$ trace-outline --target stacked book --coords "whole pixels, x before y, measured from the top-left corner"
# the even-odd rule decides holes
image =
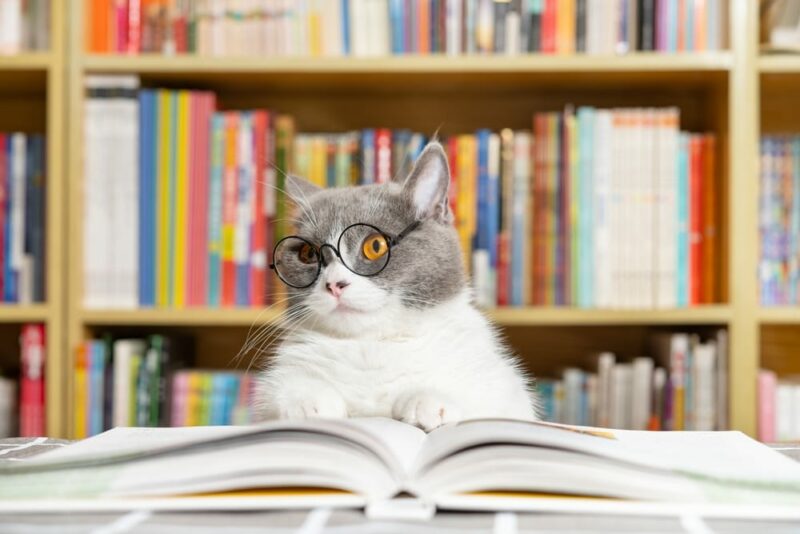
[[[761,239],[761,253],[759,275],[762,304],[769,306],[784,305],[796,305],[800,303],[800,135],[787,136],[764,136],[761,141],[760,194],[760,209],[759,228]]]
[[[785,442],[800,440],[800,377],[794,376],[783,377],[779,379],[775,372],[770,370],[760,370],[758,378],[758,439],[766,443]]]
[[[518,54],[537,52],[548,54],[622,54],[637,51],[676,52],[718,50],[724,48],[727,0],[707,0],[692,2],[680,0],[627,0],[611,2],[604,0],[403,0],[311,0],[297,3],[287,0],[255,0],[242,2],[206,0],[146,0],[126,2],[91,0],[87,3],[88,15],[87,50],[99,53],[190,53],[219,56],[374,56],[445,53],[450,55],[483,53]]]
[[[19,351],[19,372],[9,373],[0,377],[0,437],[37,437],[45,435],[45,367],[46,363],[45,350],[45,327],[40,324],[24,324],[21,328]]]
[[[681,133],[677,108],[607,110],[582,107],[534,115],[531,130],[493,132],[484,128],[476,133],[439,138],[448,154],[451,169],[450,204],[479,306],[538,305],[635,308],[671,308],[719,302],[718,174],[715,165],[717,148],[713,135]],[[85,195],[84,258],[85,306],[93,308],[263,306],[283,289],[266,271],[274,242],[289,231],[283,172],[293,172],[325,187],[380,183],[404,177],[429,138],[418,132],[380,128],[335,134],[296,134],[293,118],[265,110],[219,112],[211,92],[138,89],[135,77],[89,77],[86,120]]]
[[[637,357],[629,361],[620,361],[613,353],[605,352],[597,356],[595,370],[587,371],[573,367],[565,369],[561,379],[537,379],[537,388],[543,408],[543,420],[561,423],[640,430],[723,430],[728,428],[727,360],[728,344],[727,330],[719,330],[708,340],[701,342],[698,335],[685,333],[661,334],[653,338],[654,357]]]
[[[43,302],[45,293],[44,274],[45,239],[44,233],[46,221],[45,208],[46,181],[45,176],[45,141],[43,135],[0,132],[0,301],[7,303],[22,303]]]
[[[76,438],[86,437],[117,426],[189,426],[200,425],[245,424],[253,420],[250,408],[253,382],[249,376],[242,372],[198,370],[191,369],[193,350],[191,340],[152,335],[145,339],[114,339],[110,334],[101,338],[87,340],[77,348],[75,363],[75,402],[73,430]]]
[[[44,51],[49,48],[50,6],[51,0],[3,0],[0,4],[0,55],[15,54],[25,51]]]

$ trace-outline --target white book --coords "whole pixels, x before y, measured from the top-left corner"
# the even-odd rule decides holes
[[[493,307],[496,301],[490,299],[491,291],[489,284],[491,274],[490,271],[490,258],[487,250],[478,249],[473,251],[472,264],[472,275],[475,298],[477,306],[486,309]]]
[[[568,424],[581,424],[581,401],[583,386],[583,379],[584,375],[583,371],[577,368],[566,368],[563,374],[564,392],[564,408],[563,417],[561,421]]]
[[[598,400],[599,383],[598,376],[595,374],[591,373],[586,376],[586,390],[588,410],[585,416],[589,419],[580,423],[589,426],[597,426],[598,417],[597,413],[598,407],[597,399]]]
[[[800,384],[796,383],[792,385],[793,401],[792,399],[793,415],[792,430],[793,440],[796,441],[800,438]]]
[[[323,54],[327,56],[335,57],[343,55],[342,18],[342,9],[339,1],[324,1],[322,4],[322,18],[321,22],[323,35]]]
[[[12,183],[11,211],[9,215],[11,230],[10,256],[9,261],[12,270],[18,274],[23,267],[24,249],[26,182],[25,178],[26,170],[26,150],[27,140],[25,134],[14,133],[11,140],[11,171],[9,179]]]
[[[652,410],[653,359],[645,357],[634,358],[632,372],[632,405],[631,428],[634,430],[646,430],[649,422]]]
[[[506,13],[505,28],[505,55],[518,55],[521,51],[520,37],[521,29],[521,25],[520,14],[513,10]]]
[[[33,300],[33,283],[34,259],[32,255],[25,253],[23,256],[20,268],[17,274],[17,302],[20,304],[30,304]]]
[[[212,56],[224,56],[227,52],[225,48],[226,36],[226,31],[228,23],[225,11],[225,2],[221,0],[209,0],[211,3],[210,7],[212,15],[212,24],[210,30],[211,34],[210,47]]]
[[[630,428],[632,417],[632,368],[630,364],[617,363],[613,368],[611,374],[611,403],[610,426],[613,428]]]
[[[607,308],[612,305],[613,289],[612,270],[613,266],[612,257],[613,253],[611,240],[613,235],[612,222],[611,188],[613,151],[612,147],[614,132],[612,122],[612,112],[608,110],[597,110],[595,115],[594,150],[595,171],[594,178],[594,212],[595,276],[594,285],[596,306],[600,308]]]
[[[476,420],[443,427],[430,433],[392,419],[370,418],[308,421],[277,421],[246,427],[118,428],[31,459],[2,466],[0,512],[27,511],[156,509],[161,510],[335,507],[367,508],[367,515],[402,506],[423,507],[429,516],[436,510],[535,510],[558,505],[560,510],[611,511],[650,510],[651,515],[688,508],[701,515],[745,517],[759,513],[767,517],[800,519],[800,464],[740,433],[663,433],[583,428],[513,420]],[[249,498],[214,494],[252,488],[267,490]],[[611,498],[607,499],[536,498],[536,494],[561,494]],[[478,493],[514,488],[515,497]],[[316,490],[296,491],[308,487],[332,488],[337,492]],[[400,493],[410,496],[401,502],[392,500]],[[44,476],[30,476],[34,469]],[[24,483],[25,492],[14,491]]]
[[[252,116],[248,114],[240,116],[239,125],[237,154],[238,162],[236,220],[234,234],[234,248],[233,252],[234,260],[237,270],[241,267],[249,264],[250,252],[250,234],[251,224],[254,218],[253,205],[253,183],[255,176],[253,148],[253,139]]]
[[[715,428],[718,430],[727,430],[729,426],[728,415],[729,400],[728,395],[728,332],[724,329],[717,330],[716,339],[717,350],[715,383],[716,391],[716,419]]]
[[[368,48],[366,28],[367,24],[366,17],[366,0],[350,0],[349,13],[349,22],[351,45],[351,55],[358,57],[367,55]]]
[[[116,161],[110,163],[118,169],[118,176],[112,180],[110,185],[113,189],[114,208],[112,214],[113,220],[110,243],[113,251],[111,257],[114,267],[114,277],[112,286],[114,306],[121,308],[134,308],[138,306],[139,228],[139,103],[135,93],[130,93],[114,99],[114,146],[113,151]]]
[[[716,393],[714,385],[716,361],[716,345],[713,341],[696,345],[693,354],[693,384],[693,408],[694,420],[692,429],[702,431],[714,430],[716,415]]]
[[[661,424],[663,420],[663,410],[665,397],[666,377],[666,373],[665,368],[659,367],[653,371],[653,414],[657,422]]]
[[[15,54],[20,52],[22,44],[22,29],[23,25],[22,16],[22,0],[2,0],[0,3],[0,54]]]
[[[641,111],[642,117],[642,148],[639,159],[639,165],[636,176],[638,184],[637,191],[637,198],[639,202],[637,208],[637,219],[642,221],[639,235],[641,250],[638,255],[639,267],[637,288],[640,295],[638,307],[645,309],[653,309],[655,302],[655,257],[657,248],[655,220],[656,168],[655,162],[657,157],[655,140],[656,132],[656,110],[649,108]]]
[[[795,413],[794,396],[794,387],[791,383],[779,382],[776,389],[776,434],[777,440],[782,442],[794,440],[799,436],[794,426]]]
[[[445,0],[446,4],[446,18],[445,22],[446,30],[446,53],[449,55],[458,55],[462,53],[461,47],[462,25],[462,0]]]
[[[146,345],[144,341],[137,339],[122,339],[114,341],[113,347],[113,374],[114,380],[113,403],[113,426],[129,426],[135,424],[131,417],[130,408],[131,397],[137,393],[131,387],[131,370],[133,358],[142,358],[146,349]]]
[[[677,304],[677,241],[678,225],[677,194],[678,183],[677,179],[678,137],[679,112],[677,108],[669,108],[660,111],[658,115],[658,131],[657,168],[655,175],[657,180],[655,209],[656,219],[656,267],[655,308],[675,308]]]
[[[512,203],[513,203],[512,244],[512,252],[519,248],[519,255],[521,259],[521,265],[512,265],[512,284],[521,284],[522,298],[520,304],[524,306],[529,305],[530,301],[532,273],[531,268],[530,236],[532,231],[531,216],[533,210],[531,205],[530,184],[532,174],[531,163],[531,154],[533,138],[530,132],[518,131],[514,133],[514,181]]]
[[[370,55],[383,57],[390,55],[391,48],[390,44],[390,26],[388,8],[388,0],[368,0],[370,7],[370,20],[369,24],[370,30]]]
[[[611,374],[615,364],[616,358],[614,354],[609,352],[603,352],[598,357],[598,380],[597,411],[598,415],[596,424],[601,427],[608,427],[611,423],[611,399],[612,391]]]
[[[102,103],[100,99],[95,97],[87,97],[84,102],[83,136],[84,140],[83,171],[83,211],[84,215],[83,226],[83,303],[86,308],[97,308],[102,305],[100,291],[100,249],[102,245],[96,239],[97,228],[101,223],[99,207],[99,202],[96,198],[99,192],[97,184],[99,176],[99,168],[102,156],[99,133],[99,122],[102,109]],[[87,246],[90,242],[94,246]]]

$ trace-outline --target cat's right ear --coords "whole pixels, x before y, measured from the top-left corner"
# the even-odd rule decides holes
[[[297,202],[303,202],[310,196],[322,190],[322,188],[302,178],[292,175],[286,175],[286,179],[285,183],[286,193],[290,198]]]
[[[418,221],[432,218],[440,222],[449,223],[451,219],[449,207],[448,190],[450,178],[447,157],[442,146],[437,141],[428,144],[415,163],[414,167],[403,185],[403,195],[407,203],[414,213]]]

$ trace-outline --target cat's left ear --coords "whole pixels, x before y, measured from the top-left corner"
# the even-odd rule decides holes
[[[449,167],[446,154],[442,146],[438,143],[429,143],[418,158],[410,174],[403,184],[403,195],[406,202],[414,212],[417,220],[423,220],[432,218],[440,222],[447,223],[451,222],[451,217],[448,198],[448,190],[450,179]]]

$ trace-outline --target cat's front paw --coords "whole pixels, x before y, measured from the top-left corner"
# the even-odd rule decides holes
[[[348,415],[345,403],[342,397],[335,392],[324,390],[314,391],[312,390],[287,394],[276,400],[272,411],[275,417],[282,419],[336,418],[344,418]]]
[[[455,404],[447,400],[442,396],[435,393],[423,392],[418,392],[400,396],[394,403],[392,412],[393,418],[419,427],[426,431],[430,431],[444,424],[460,420],[460,411]]]

